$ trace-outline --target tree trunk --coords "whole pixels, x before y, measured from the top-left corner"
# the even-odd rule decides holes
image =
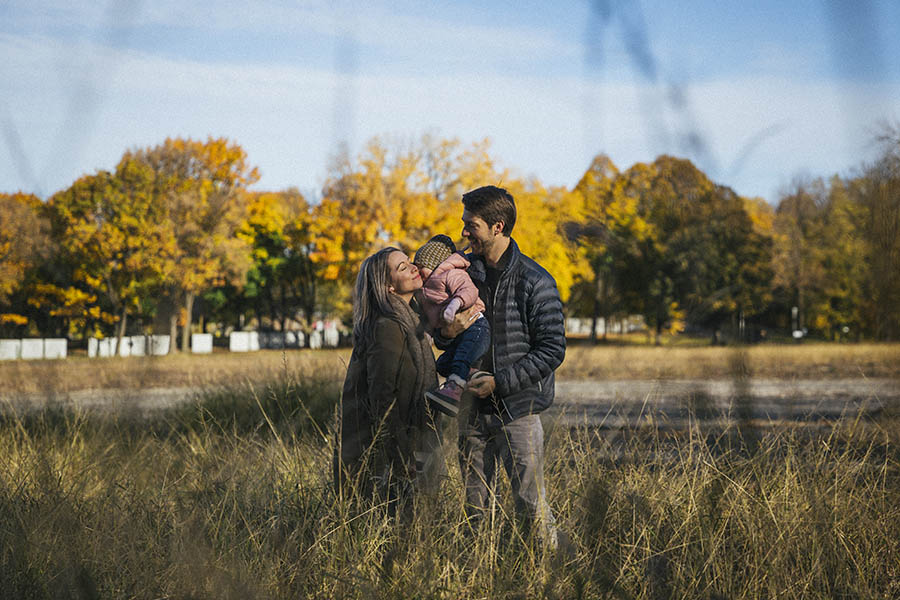
[[[169,317],[169,337],[170,341],[169,346],[169,354],[174,354],[178,352],[177,343],[177,324],[178,320],[177,315],[177,294],[173,291],[169,297],[171,309]]]
[[[185,297],[185,301],[186,319],[185,324],[182,330],[182,339],[181,348],[183,352],[188,352],[190,349],[190,339],[192,319],[192,314],[195,295],[193,292],[186,292]]]
[[[116,354],[121,356],[123,339],[124,338],[127,322],[127,311],[125,306],[123,304],[119,326],[117,329],[117,333]]]
[[[288,318],[287,312],[286,291],[283,281],[280,286],[280,290],[281,300],[280,304],[281,322],[280,328],[282,332],[285,332],[286,330]]]
[[[606,296],[606,292],[607,286],[603,276],[603,272],[601,268],[597,268],[595,272],[592,314],[592,321],[590,339],[592,345],[597,344],[597,332],[600,313],[607,307]]]

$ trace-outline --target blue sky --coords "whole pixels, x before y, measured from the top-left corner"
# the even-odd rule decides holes
[[[490,137],[497,162],[523,176],[535,176],[548,185],[574,186],[594,155],[605,151],[621,169],[664,153],[690,158],[715,180],[747,196],[761,196],[772,202],[796,178],[850,174],[876,151],[872,138],[880,121],[900,119],[900,3],[827,1],[687,2],[604,0],[589,2],[413,2],[227,1],[186,3],[172,0],[140,1],[0,0],[0,192],[27,191],[46,197],[86,173],[113,168],[125,149],[156,145],[168,137],[227,137],[241,144],[262,174],[258,189],[296,188],[315,196],[326,178],[329,160],[343,142],[356,154],[373,135],[415,140],[425,133],[473,142]]]

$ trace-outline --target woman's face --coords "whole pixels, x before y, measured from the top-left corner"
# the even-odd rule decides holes
[[[387,260],[389,269],[390,285],[389,291],[407,299],[411,298],[414,291],[422,287],[422,280],[418,270],[415,266],[404,253],[400,251],[390,253]]]

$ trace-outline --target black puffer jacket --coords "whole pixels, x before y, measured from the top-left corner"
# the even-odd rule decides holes
[[[520,251],[515,241],[510,239],[510,259],[501,275],[493,298],[489,297],[486,281],[487,272],[483,257],[471,254],[466,257],[472,263],[467,272],[476,284],[487,307],[487,315],[491,321],[494,374],[496,385],[494,396],[499,401],[503,418],[508,421],[523,416],[543,411],[552,404],[554,397],[554,370],[564,361],[566,346],[564,320],[561,301],[555,280],[543,267]]]

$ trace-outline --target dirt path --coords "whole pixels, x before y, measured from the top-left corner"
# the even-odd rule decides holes
[[[795,380],[755,379],[740,384],[732,380],[668,380],[558,381],[556,401],[546,416],[570,425],[586,423],[616,426],[650,418],[676,425],[693,415],[704,420],[727,416],[766,421],[805,421],[836,418],[846,413],[854,415],[861,411],[871,415],[887,408],[900,409],[900,382],[892,379],[857,379]],[[20,409],[34,409],[55,402],[93,409],[133,411],[149,413],[189,401],[200,389],[195,387],[166,387],[135,390],[87,390],[68,393],[63,396],[30,394],[24,397],[0,396],[0,403]]]
[[[892,379],[795,380],[753,379],[742,382],[730,380],[586,381],[560,381],[557,385],[557,401],[549,413],[566,424],[601,423],[613,427],[649,419],[678,426],[690,419],[740,418],[763,422],[776,421],[812,421],[837,418],[844,414],[855,415],[861,412],[872,415],[889,407],[900,408],[900,382]]]

